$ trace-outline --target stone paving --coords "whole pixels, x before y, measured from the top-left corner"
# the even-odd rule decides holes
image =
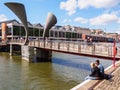
[[[93,90],[120,90],[120,60],[118,64],[117,64],[115,69],[112,74],[114,76],[109,80],[103,80],[94,87]]]

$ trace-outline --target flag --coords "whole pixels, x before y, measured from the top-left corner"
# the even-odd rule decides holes
[[[116,62],[115,57],[117,53],[116,41],[114,39],[113,48],[113,67],[115,67],[115,60]]]

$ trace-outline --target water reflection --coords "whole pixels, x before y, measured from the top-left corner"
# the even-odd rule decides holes
[[[53,59],[53,63],[54,63],[67,66],[67,67],[71,67],[79,69],[84,69],[88,71],[90,71],[90,66],[87,64],[81,63],[73,62],[69,60],[69,61],[58,59],[59,58],[55,58]]]
[[[89,63],[92,61],[97,60],[95,59],[86,57],[82,57],[78,56],[65,54],[59,53],[54,52],[53,55],[53,60],[52,58],[53,63],[48,62],[44,63],[28,63],[27,61],[23,60],[22,61],[20,56],[15,56],[11,57],[10,58],[9,53],[0,53],[0,90],[68,90],[84,80],[84,77],[88,75],[89,73]],[[111,63],[111,61],[102,61],[101,59],[101,63],[103,63],[105,67],[109,66]]]
[[[90,74],[90,65],[88,65],[92,62],[96,62],[94,61],[99,58],[93,58],[80,56],[71,55],[67,54],[59,53],[54,52],[53,55],[53,63],[55,63],[54,67],[58,67],[53,69],[58,73],[59,73],[59,75],[66,77],[70,79],[72,79],[78,82],[79,83],[81,83],[88,74]],[[111,66],[112,61],[108,60],[99,59],[105,68],[109,66],[110,64]]]

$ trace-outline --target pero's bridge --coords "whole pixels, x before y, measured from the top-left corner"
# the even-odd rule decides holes
[[[60,52],[73,54],[77,55],[81,55],[100,58],[111,59],[112,61],[113,57],[113,43],[94,43],[90,45],[86,44],[88,43],[73,41],[67,41],[51,40],[47,40],[37,39],[33,39],[35,40],[30,40],[28,44],[29,47],[33,47],[38,48],[49,51],[55,51]],[[20,40],[13,40],[9,42],[11,43],[9,44],[18,44],[22,45],[22,41]],[[118,46],[117,52],[116,59],[119,59],[120,51]]]
[[[49,32],[52,26],[53,26],[57,23],[57,19],[55,15],[51,13],[48,13],[47,20],[46,18],[46,23],[43,29],[42,35],[42,39],[40,36],[32,38],[31,38],[29,34],[31,34],[30,31],[32,30],[28,30],[28,26],[26,13],[24,5],[20,3],[10,2],[9,2],[4,4],[10,9],[11,10],[12,10],[15,15],[19,18],[22,23],[22,26],[25,28],[23,29],[22,29],[21,25],[19,29],[13,26],[11,27],[16,29],[18,29],[14,31],[17,32],[17,34],[16,36],[13,35],[14,33],[12,29],[10,36],[12,38],[7,38],[6,31],[6,29],[10,27],[11,26],[6,26],[6,25],[4,22],[2,25],[2,43],[9,44],[10,46],[10,55],[14,55],[13,54],[15,50],[14,49],[19,45],[21,49],[21,52],[22,58],[27,60],[31,62],[33,62],[41,60],[47,61],[51,61],[52,53],[52,51],[55,51],[60,52],[73,54],[77,55],[81,55],[95,57],[101,58],[112,59],[113,57],[113,48],[114,48],[112,43],[93,43],[89,45],[78,39],[79,38],[83,36],[79,33],[74,33],[74,36],[78,36],[77,40],[72,41],[68,40],[62,40],[64,39],[56,40],[59,39],[58,37],[53,37],[51,40],[50,36],[50,32]],[[120,51],[118,46],[117,52],[116,59],[119,59]],[[65,34],[64,31],[59,33],[62,35],[60,36],[68,36],[66,32]],[[40,30],[38,31],[36,31],[37,34],[39,33],[40,35]],[[56,36],[56,32],[55,31],[55,36]],[[35,32],[35,31],[34,29],[33,32]],[[19,26],[19,24],[16,25]],[[18,32],[17,31],[21,31],[19,32]],[[20,33],[20,35],[18,34],[19,33]],[[52,33],[53,35],[53,32]],[[21,38],[23,39],[20,39]]]

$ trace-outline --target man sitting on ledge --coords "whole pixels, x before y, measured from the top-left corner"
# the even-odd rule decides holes
[[[94,80],[102,79],[103,78],[101,72],[100,74],[100,69],[97,67],[95,63],[91,62],[90,64],[91,68],[91,74],[85,78],[85,80],[89,79]]]
[[[108,74],[105,74],[104,72],[104,68],[102,65],[101,66],[99,62],[98,64],[99,60],[98,59],[96,63],[91,62],[93,63],[90,64],[91,68],[91,74],[85,78],[85,80],[89,79],[94,80],[106,79],[110,79],[112,76]]]
[[[99,60],[96,60],[96,64],[97,66],[100,70],[100,72],[103,78],[106,79],[110,79],[112,76],[113,75],[107,74],[104,73],[104,68],[102,64],[101,64]]]

